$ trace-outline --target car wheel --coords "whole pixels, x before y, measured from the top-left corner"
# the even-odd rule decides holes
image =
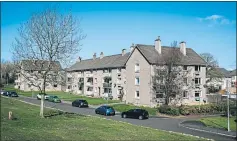
[[[78,107],[81,108],[81,105],[79,103]]]
[[[127,115],[125,114],[123,114],[123,118],[127,118]]]
[[[143,116],[139,116],[139,120],[142,120],[143,118]]]
[[[97,113],[99,112],[95,111],[96,114],[99,114]]]

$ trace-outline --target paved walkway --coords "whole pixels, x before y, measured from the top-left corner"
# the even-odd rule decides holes
[[[236,137],[236,131],[231,131],[229,132],[225,130],[227,129],[219,128],[214,128],[208,127],[203,123],[200,121],[191,120],[187,120],[182,122],[181,121],[180,125],[190,129],[197,130],[203,130],[205,132],[216,133],[221,135],[225,135],[231,137]]]

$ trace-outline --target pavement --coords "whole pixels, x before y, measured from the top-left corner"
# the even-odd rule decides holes
[[[184,134],[188,134],[193,136],[197,136],[212,139],[218,141],[233,141],[237,139],[233,136],[230,136],[226,134],[218,134],[210,132],[206,132],[201,130],[195,130],[183,124],[182,123],[188,119],[180,119],[170,118],[158,116],[151,116],[149,119],[145,120],[131,119],[125,118],[127,119],[121,118],[120,112],[115,114],[117,115],[113,116],[104,116],[95,114],[95,109],[96,107],[83,108],[73,107],[72,108],[71,103],[66,102],[60,103],[54,103],[46,101],[45,102],[45,106],[48,107],[57,109],[65,111],[79,114],[88,115],[106,118],[106,119],[110,119],[118,121],[125,122],[136,125],[151,128],[169,131],[174,132],[178,132]],[[29,103],[40,105],[40,100],[35,99],[27,97],[19,96],[21,97],[15,98]]]

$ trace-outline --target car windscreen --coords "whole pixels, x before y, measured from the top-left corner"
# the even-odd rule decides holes
[[[57,96],[53,96],[53,98],[59,98]]]
[[[87,101],[85,100],[79,100],[80,102],[87,103]]]
[[[115,110],[111,107],[106,107],[106,109],[113,110]]]

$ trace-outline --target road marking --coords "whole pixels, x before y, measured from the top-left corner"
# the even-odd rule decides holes
[[[182,124],[182,122],[185,122],[183,121],[179,123],[179,126],[193,130],[200,131],[201,132],[205,132],[215,134],[224,136],[231,137],[235,138],[236,136],[226,134],[220,133],[209,131],[199,129],[188,127]]]

